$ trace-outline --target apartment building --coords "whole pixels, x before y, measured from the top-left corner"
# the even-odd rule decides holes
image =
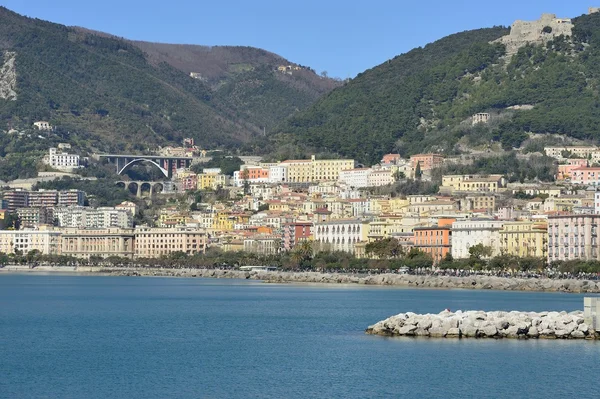
[[[323,250],[336,251],[340,251],[354,253],[356,244],[362,241],[366,241],[368,237],[368,222],[358,219],[338,219],[336,220],[329,220],[315,223],[314,228],[315,241]]]
[[[452,225],[452,244],[451,251],[452,257],[458,259],[467,258],[470,256],[469,249],[474,246],[481,244],[486,247],[490,247],[492,251],[492,256],[500,255],[500,230],[505,222],[498,220],[473,218],[467,220],[455,221]]]
[[[547,236],[548,228],[547,223],[540,221],[532,221],[526,220],[524,221],[513,221],[504,223],[500,231],[500,249],[501,253],[522,257],[536,257],[547,258]]]
[[[0,252],[8,254],[18,253],[25,254],[31,251],[36,250],[43,254],[50,255],[60,254],[60,242],[61,232],[56,230],[51,227],[41,227],[37,229],[17,230],[0,230]]]
[[[600,168],[596,167],[579,167],[571,170],[571,183],[574,184],[589,185],[596,186],[600,185]]]
[[[313,239],[313,223],[309,221],[296,221],[289,223],[285,223],[283,227],[283,249],[288,251],[294,248],[298,243],[304,241]]]
[[[452,234],[452,225],[457,219],[444,219],[439,221],[436,226],[416,227],[413,230],[414,247],[428,254],[432,257],[434,264],[438,263],[444,259],[449,252],[450,254],[453,239]]]
[[[9,211],[14,213],[18,208],[33,207],[42,207],[67,206],[84,205],[85,199],[85,192],[78,190],[68,190],[64,191],[48,190],[31,191],[18,189],[4,192],[3,197]]]
[[[356,168],[354,169],[344,170],[340,171],[339,177],[338,181],[341,183],[351,187],[358,188],[369,187],[369,176],[373,169],[367,168]]]
[[[29,229],[37,227],[43,224],[52,225],[54,224],[53,209],[44,207],[27,207],[25,208],[18,208],[17,213],[21,229]]]
[[[600,260],[600,253],[598,249],[598,230],[600,223],[600,215],[584,214],[575,215],[571,214],[567,215],[553,215],[548,217],[548,236],[547,240],[548,246],[548,262],[570,260],[578,259],[583,260]]]
[[[394,183],[394,178],[391,170],[387,169],[376,169],[371,171],[368,176],[368,187],[374,187],[385,186]]]
[[[154,258],[163,256],[167,256],[173,253],[182,252],[191,255],[204,253],[206,249],[206,231],[188,227],[162,228],[137,227],[135,230],[135,258]]]
[[[58,207],[54,208],[54,216],[57,226],[64,227],[72,227],[92,229],[99,229],[112,227],[129,228],[133,228],[133,216],[129,210],[120,208],[108,207],[93,208],[76,206]]]

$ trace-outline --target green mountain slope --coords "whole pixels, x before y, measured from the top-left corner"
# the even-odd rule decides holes
[[[598,84],[600,77],[600,13],[575,18],[572,37],[559,36],[544,45],[526,45],[510,58],[505,56],[504,45],[490,42],[508,33],[507,29],[499,27],[458,33],[421,48],[416,49],[365,72],[344,86],[329,93],[306,111],[297,114],[279,128],[272,141],[276,143],[293,141],[303,147],[335,152],[367,162],[377,162],[383,153],[397,151],[407,155],[428,150],[453,153],[459,140],[466,140],[473,145],[498,141],[507,147],[520,144],[529,132],[562,134],[585,139],[600,139],[600,104],[598,97]],[[491,112],[494,123],[472,126],[467,119],[476,112]]]
[[[278,72],[277,67],[292,65],[289,61],[276,54],[257,48],[237,46],[208,46],[155,43],[139,41],[130,41],[144,52],[151,63],[155,64],[166,63],[188,74],[194,73],[211,87],[215,99],[219,101],[226,107],[228,116],[239,123],[248,123],[260,130],[264,128],[270,131],[279,123],[299,110],[304,110],[324,94],[341,85],[340,81],[320,76],[309,68],[303,66],[297,70]]]
[[[306,108],[327,90],[327,84],[307,89],[293,76],[291,81],[282,80],[267,59],[284,59],[258,49],[232,50],[242,62],[249,57],[244,54],[263,52],[266,57],[253,59],[251,66],[238,65],[237,69],[227,63],[244,64],[231,57],[222,61],[229,71],[223,76],[213,73],[213,80],[191,78],[188,70],[172,62],[171,56],[155,57],[133,42],[107,35],[24,17],[0,6],[0,130],[8,130],[12,127],[29,126],[36,120],[48,120],[63,131],[84,132],[94,150],[106,151],[140,151],[153,146],[180,141],[184,137],[194,137],[202,148],[236,147],[262,132],[264,127],[270,128],[295,111]],[[240,79],[240,72],[251,77],[261,71],[261,86],[244,88],[249,80]],[[205,64],[216,64],[209,59]],[[9,83],[16,77],[16,84]]]

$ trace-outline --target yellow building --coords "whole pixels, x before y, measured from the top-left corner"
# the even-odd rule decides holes
[[[338,180],[340,172],[343,170],[353,169],[355,166],[355,161],[351,159],[337,159],[317,160],[313,154],[310,160],[289,160],[281,162],[282,165],[287,167],[287,181],[292,182],[310,182],[333,181]]]
[[[227,176],[220,174],[215,174],[203,173],[197,175],[197,188],[200,190],[204,190],[209,189],[216,190],[219,186],[224,187],[227,183]]]
[[[517,221],[513,222],[505,222],[500,232],[500,253],[522,257],[541,257],[546,258],[547,254],[547,223],[536,221]]]

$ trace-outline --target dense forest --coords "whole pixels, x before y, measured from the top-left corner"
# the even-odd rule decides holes
[[[504,45],[490,42],[508,33],[506,28],[498,27],[464,32],[449,36],[422,48],[415,49],[361,74],[343,87],[332,91],[307,110],[294,116],[281,126],[271,140],[271,146],[276,147],[292,140],[299,146],[337,152],[354,157],[366,163],[378,161],[383,153],[398,151],[405,155],[431,150],[446,153],[457,152],[456,144],[465,136],[475,145],[497,141],[506,149],[518,146],[527,139],[529,133],[555,133],[582,139],[598,140],[600,121],[598,90],[600,75],[600,13],[576,17],[572,37],[557,36],[545,45],[525,45],[511,58],[506,60]],[[492,113],[494,124],[473,127],[466,121],[476,112]],[[514,111],[514,105],[525,107]]]

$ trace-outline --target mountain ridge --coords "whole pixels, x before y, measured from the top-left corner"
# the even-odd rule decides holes
[[[222,78],[218,85],[199,79],[195,79],[183,70],[177,68],[169,58],[154,60],[133,42],[112,35],[21,16],[0,6],[0,53],[15,53],[16,89],[16,100],[0,99],[0,129],[7,131],[14,127],[30,126],[36,120],[50,120],[53,125],[70,132],[78,132],[94,141],[94,147],[99,150],[132,151],[143,151],[150,147],[178,142],[184,137],[194,137],[198,144],[206,148],[237,148],[263,132],[265,128],[271,129],[284,118],[308,106],[330,88],[324,87],[314,89],[300,77],[280,74],[270,66],[257,63],[247,70],[235,71]],[[258,82],[255,87],[247,82]],[[258,49],[252,51],[271,53]]]

